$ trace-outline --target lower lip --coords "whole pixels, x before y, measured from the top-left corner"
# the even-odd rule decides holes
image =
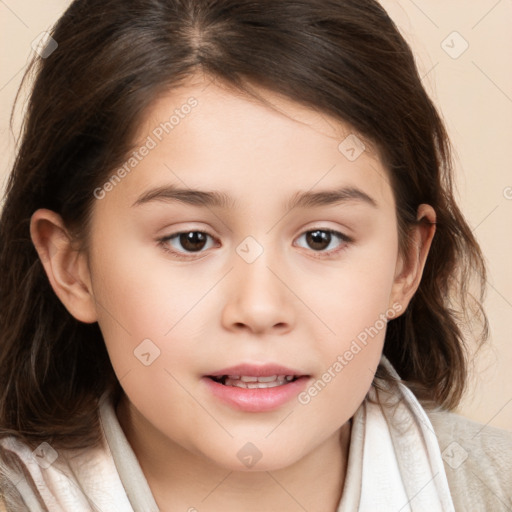
[[[278,386],[267,388],[255,388],[251,389],[232,386],[226,386],[207,377],[203,377],[203,380],[213,395],[225,403],[237,409],[247,412],[261,412],[270,411],[278,408],[298,395],[305,387],[311,377],[303,376],[292,382]]]

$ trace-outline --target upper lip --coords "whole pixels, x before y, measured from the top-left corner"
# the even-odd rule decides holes
[[[299,370],[288,368],[284,366],[275,364],[268,364],[258,365],[246,363],[244,364],[240,364],[226,368],[210,373],[205,376],[212,377],[221,377],[225,375],[248,376],[264,377],[266,376],[281,375],[304,376],[305,374]]]

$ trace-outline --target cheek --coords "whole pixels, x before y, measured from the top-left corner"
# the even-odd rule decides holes
[[[98,321],[114,368],[121,373],[130,369],[135,361],[134,350],[146,339],[153,340],[158,347],[160,338],[171,328],[173,303],[170,298],[177,293],[172,287],[179,287],[181,283],[166,283],[159,270],[148,258],[147,253],[127,240],[118,238],[114,240],[106,235],[106,228],[94,241],[90,264],[93,277],[93,289],[97,305]]]
[[[163,258],[156,259],[147,249],[118,243],[114,245],[104,244],[95,262],[95,291],[98,303],[98,321],[113,368],[122,387],[133,403],[150,417],[150,411],[161,411],[163,403],[169,411],[177,411],[185,417],[193,417],[195,411],[194,404],[181,385],[182,379],[177,370],[184,368],[194,368],[194,356],[197,352],[193,345],[189,316],[205,289],[197,290],[186,277],[188,273],[181,271],[170,271],[169,263]]]
[[[92,251],[91,268],[94,277],[93,286],[98,305],[98,321],[112,365],[119,379],[127,376],[122,386],[129,386],[129,382],[136,382],[138,386],[132,392],[137,394],[139,389],[168,390],[173,381],[168,372],[173,373],[197,366],[197,353],[201,353],[200,341],[205,339],[209,332],[203,325],[210,326],[215,315],[219,316],[217,305],[207,294],[217,281],[219,272],[207,265],[193,267],[179,264],[166,258],[164,251],[155,245],[141,243],[134,238],[118,239],[113,243],[108,237],[98,238],[95,247],[102,247],[97,252]],[[180,396],[178,385],[176,391],[167,395],[175,397]]]
[[[387,325],[386,318],[392,319],[397,316],[401,310],[401,304],[389,304],[396,264],[396,246],[381,241],[354,252],[354,257],[348,256],[339,268],[332,269],[316,282],[316,286],[310,286],[302,291],[308,298],[308,303],[328,328],[317,331],[316,345],[323,361],[323,373],[318,383],[309,390],[304,397],[305,404],[311,401],[312,407],[321,407],[321,404],[343,404],[343,409],[324,410],[323,413],[337,417],[344,411],[355,410],[364,397],[373,379],[373,375],[381,357]],[[322,400],[316,400],[317,393],[324,395]]]
[[[367,328],[374,326],[386,313],[391,306],[390,301],[396,265],[397,249],[393,243],[388,244],[383,240],[377,240],[373,243],[348,250],[345,257],[341,261],[339,266],[329,268],[311,284],[306,280],[302,294],[308,299],[308,303],[329,328],[330,336],[339,350],[346,341],[356,337]]]
[[[101,243],[101,251],[97,251],[95,255],[93,273],[95,277],[94,293],[98,300],[106,311],[99,311],[104,324],[116,322],[125,326],[127,331],[147,337],[162,336],[169,331],[175,322],[187,312],[207,289],[208,279],[203,283],[194,275],[192,280],[190,267],[177,265],[166,258],[162,249],[151,243],[142,244],[134,237],[127,236],[125,240],[118,240],[115,244]]]
[[[387,324],[386,314],[392,319],[398,311],[387,306],[387,293],[372,293],[373,287],[364,288],[366,283],[359,281],[360,288],[346,287],[347,295],[337,295],[336,305],[329,301],[330,311],[323,310],[325,321],[333,332],[323,336],[317,336],[317,356],[321,364],[316,380],[299,396],[299,403],[309,409],[308,418],[321,418],[329,425],[342,425],[351,417],[363,400],[370,387],[382,354]],[[389,283],[383,281],[381,287],[389,289]]]

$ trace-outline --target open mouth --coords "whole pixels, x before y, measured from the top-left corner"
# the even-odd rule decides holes
[[[299,371],[276,364],[263,366],[242,364],[228,368],[225,368],[202,376],[206,384],[206,388],[214,398],[232,408],[246,412],[257,413],[266,412],[278,409],[288,402],[292,401],[307,385],[311,376],[303,374]]]
[[[260,376],[259,377],[253,376],[221,375],[223,376],[207,376],[212,380],[226,386],[231,386],[248,389],[263,389],[285,385],[308,376],[286,375]]]

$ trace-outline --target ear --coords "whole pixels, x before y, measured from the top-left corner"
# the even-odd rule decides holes
[[[87,323],[94,323],[97,319],[94,296],[93,296],[89,270],[85,254],[73,247],[72,239],[68,232],[60,215],[48,209],[39,209],[31,216],[30,231],[31,238],[53,289],[60,300],[73,317],[80,321]]]
[[[405,259],[402,255],[398,255],[393,287],[390,297],[390,306],[397,303],[402,305],[402,311],[405,311],[409,303],[419,286],[427,258],[436,228],[436,214],[434,209],[430,205],[422,204],[418,207],[417,218],[419,223],[415,225],[410,234],[408,242],[409,248]]]

